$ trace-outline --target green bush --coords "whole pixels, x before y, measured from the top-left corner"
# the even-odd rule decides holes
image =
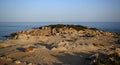
[[[63,28],[64,27],[76,29],[77,31],[81,30],[88,29],[87,27],[79,25],[65,25],[61,24],[57,24],[55,25],[48,25],[52,28]]]
[[[75,41],[80,40],[80,37],[76,37],[78,38],[74,38]]]

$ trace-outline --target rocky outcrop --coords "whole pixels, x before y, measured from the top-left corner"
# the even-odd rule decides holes
[[[3,41],[0,41],[0,64],[5,65],[44,65],[44,64],[51,65],[78,65],[76,64],[85,65],[120,65],[120,43],[120,35],[116,33],[107,32],[99,30],[94,28],[90,28],[78,25],[65,25],[57,24],[59,25],[54,25],[44,26],[28,30],[16,32],[17,33],[12,33],[11,36],[12,39],[8,39]],[[6,60],[5,61],[5,62],[2,61]],[[61,64],[58,64],[59,63]],[[64,63],[66,64],[63,64]]]
[[[55,25],[52,25],[44,26],[32,29],[23,31],[19,31],[11,34],[10,37],[16,39],[28,39],[32,36],[43,36],[56,35],[71,34],[75,34],[76,33],[82,36],[90,37],[99,36],[105,35],[110,36],[114,36],[115,34],[108,32],[104,32],[95,28],[89,28],[84,26],[78,25],[66,25],[59,24]]]
[[[93,55],[92,56],[96,58],[92,58],[90,56],[90,59],[92,64],[90,65],[102,65],[100,64],[105,65],[120,65],[120,48],[116,48],[116,49],[108,51],[108,53],[107,54],[99,53],[100,54],[96,57]]]

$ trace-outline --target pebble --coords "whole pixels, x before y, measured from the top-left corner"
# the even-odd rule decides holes
[[[7,58],[7,60],[12,61],[12,59],[11,58]]]
[[[26,65],[28,63],[24,62],[22,63]]]
[[[19,64],[22,62],[18,60],[17,60],[15,61],[14,62],[14,63]]]
[[[32,63],[28,63],[27,65],[34,65]]]
[[[6,56],[2,55],[4,56],[0,56],[0,59],[12,60],[10,57]]]
[[[4,57],[0,57],[0,59],[4,59]]]

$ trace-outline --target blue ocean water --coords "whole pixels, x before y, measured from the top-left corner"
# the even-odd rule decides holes
[[[42,26],[46,25],[55,24],[71,24],[78,25],[82,25],[90,27],[92,27],[106,31],[113,32],[115,32],[120,33],[120,22],[0,22],[0,38],[1,40],[5,40],[6,38],[3,36],[8,35],[9,35],[14,32],[16,32],[20,30],[25,30],[33,28]]]

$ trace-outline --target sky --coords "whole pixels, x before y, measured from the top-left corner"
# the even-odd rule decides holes
[[[117,22],[115,21],[120,22],[120,0],[0,0],[0,22]]]

